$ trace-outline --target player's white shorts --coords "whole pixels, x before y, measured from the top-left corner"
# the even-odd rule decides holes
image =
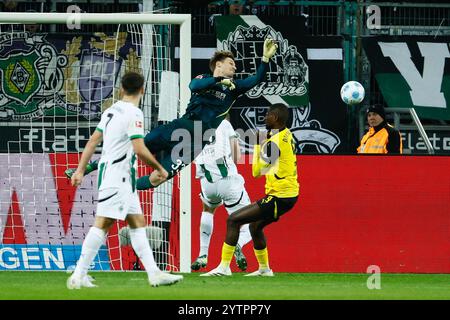
[[[99,193],[96,216],[99,216],[111,218],[113,219],[124,220],[128,214],[142,214],[142,210],[140,204],[139,197],[137,191],[132,192],[131,187],[126,186],[121,188],[109,188],[101,189]]]
[[[215,208],[223,204],[229,214],[230,214],[250,204],[250,199],[244,185],[245,181],[240,174],[234,175],[223,178],[213,183],[208,182],[206,178],[200,178],[201,186],[201,192],[200,197],[204,204],[211,208]]]
[[[128,169],[129,165],[123,161],[105,162],[100,161],[99,166],[99,173],[98,177],[99,191],[97,209],[96,215],[120,220],[124,220],[128,214],[142,214],[142,211],[137,190],[132,191],[132,186],[131,177]]]

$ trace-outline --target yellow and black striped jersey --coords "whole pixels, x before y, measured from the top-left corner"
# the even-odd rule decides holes
[[[278,132],[274,133],[261,145],[255,144],[253,153],[252,173],[254,177],[258,177],[262,175],[266,175],[265,191],[266,195],[272,195],[281,198],[297,197],[299,193],[299,185],[297,177],[297,164],[295,150],[295,142],[289,129],[286,128]]]

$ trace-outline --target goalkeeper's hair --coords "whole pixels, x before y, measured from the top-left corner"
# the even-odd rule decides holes
[[[270,106],[270,111],[274,112],[277,116],[278,120],[278,123],[285,125],[287,125],[289,118],[289,110],[287,106],[285,104],[281,103],[277,103]]]
[[[234,54],[230,51],[222,50],[220,51],[216,51],[211,59],[210,58],[209,66],[212,73],[214,72],[216,66],[216,62],[221,61],[222,61],[227,58],[235,59]]]
[[[137,95],[140,91],[141,89],[144,85],[144,77],[140,74],[139,73],[130,71],[125,74],[122,78],[121,84],[125,94],[130,95]]]

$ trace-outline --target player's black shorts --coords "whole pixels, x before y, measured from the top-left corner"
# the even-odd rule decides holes
[[[202,150],[207,141],[203,141],[203,134],[197,137],[195,132],[196,124],[200,129],[206,126],[199,121],[190,119],[183,117],[172,121],[166,124],[153,129],[145,136],[144,141],[146,146],[155,156],[162,166],[169,174],[168,179],[173,177],[187,165],[191,163]]]
[[[270,195],[266,195],[265,197],[261,199],[256,202],[261,209],[264,218],[276,221],[282,215],[292,209],[297,201],[298,197],[285,198],[281,198],[274,196]]]

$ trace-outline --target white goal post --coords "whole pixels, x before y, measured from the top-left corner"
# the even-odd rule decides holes
[[[81,24],[109,24],[113,25],[126,24],[149,24],[153,25],[166,24],[180,25],[180,66],[179,70],[180,102],[180,114],[184,114],[185,110],[190,98],[190,92],[188,88],[191,77],[191,14],[163,14],[141,13],[8,13],[0,13],[0,24],[20,24],[66,24],[72,21]],[[180,198],[179,209],[180,215],[179,219],[180,241],[179,247],[180,267],[180,272],[190,272],[191,248],[191,169],[189,165],[180,173]]]

